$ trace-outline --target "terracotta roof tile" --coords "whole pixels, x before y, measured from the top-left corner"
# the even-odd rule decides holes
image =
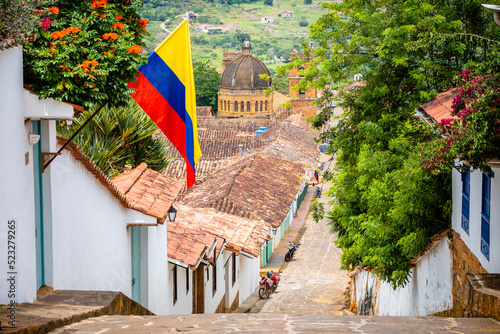
[[[243,251],[256,257],[260,254],[261,248],[268,237],[268,232],[271,225],[261,220],[253,220],[247,219],[205,208],[193,208],[180,205],[177,206],[178,214],[175,222],[172,227],[169,221],[167,230],[175,232],[180,232],[189,237],[196,236],[196,240],[201,241],[201,233],[208,233],[212,236],[216,236],[221,240],[226,240],[226,248],[234,252],[239,253]],[[177,253],[172,253],[172,257],[181,260],[173,256],[178,256]],[[190,239],[185,242],[192,242]],[[212,240],[209,238],[204,241]]]
[[[307,166],[302,164],[259,153],[244,157],[242,157],[233,164],[220,169],[202,183],[195,185],[184,198],[182,204],[193,207],[202,208],[212,207],[219,211],[230,213],[243,217],[248,217],[254,219],[262,219],[274,226],[279,226],[286,216],[303,179]]]
[[[277,126],[272,128],[259,135],[260,139],[269,143],[257,149],[257,151],[278,157],[282,159],[286,159],[307,164],[310,166],[315,166],[319,158],[320,151],[317,144],[314,139],[315,137],[315,133],[305,127],[294,126],[291,122],[286,121]]]
[[[196,108],[197,116],[197,120],[208,118],[210,119],[214,117],[214,113],[212,107],[210,106],[197,106]]]
[[[419,107],[424,110],[426,114],[432,118],[435,122],[439,122],[445,118],[452,118],[451,114],[453,98],[458,94],[458,90],[455,88],[438,94],[434,100],[423,104]]]
[[[273,94],[273,110],[277,110],[280,109],[282,104],[287,102],[291,101],[291,98],[287,96],[276,91]]]
[[[142,163],[136,168],[128,172],[125,172],[110,180],[125,196],[133,208],[146,214],[156,217],[162,221],[165,219],[168,210],[172,204],[183,186],[183,183],[172,178],[155,171],[148,169],[146,164]]]

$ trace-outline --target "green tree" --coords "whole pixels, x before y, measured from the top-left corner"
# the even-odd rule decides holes
[[[264,0],[264,4],[269,6],[273,6],[273,0]]]
[[[308,5],[306,4],[312,4],[312,0],[304,0],[304,4]]]
[[[402,1],[384,0],[373,2],[358,0],[346,0],[339,4],[333,3],[323,4],[330,11],[312,25],[311,35],[320,45],[314,57],[305,49],[309,57],[302,61],[296,60],[289,66],[297,67],[307,63],[302,87],[313,85],[323,89],[328,84],[348,84],[355,73],[363,73],[366,86],[359,87],[339,96],[336,100],[344,109],[343,115],[338,118],[338,124],[322,134],[320,140],[330,139],[329,153],[338,153],[335,174],[330,174],[333,184],[328,194],[334,198],[332,210],[327,214],[333,231],[339,234],[337,244],[343,251],[341,262],[344,268],[351,269],[359,265],[370,265],[386,280],[397,286],[408,282],[409,260],[420,253],[436,232],[449,226],[450,214],[451,182],[449,174],[432,175],[424,168],[421,148],[433,142],[437,135],[431,128],[423,125],[413,116],[415,107],[433,98],[437,93],[451,87],[454,75],[468,67],[483,73],[498,68],[498,29],[476,0],[456,1]],[[318,128],[330,119],[334,100],[332,94],[327,90],[318,102],[323,108],[321,113],[309,121]]]
[[[112,176],[124,170],[127,166],[136,167],[143,162],[150,168],[161,172],[170,162],[166,146],[161,138],[153,135],[159,131],[156,125],[130,97],[129,102],[126,106],[113,108],[107,106],[102,109],[73,140],[92,161],[108,176]],[[72,126],[66,127],[63,122],[58,130],[58,134],[68,139],[92,114],[94,110],[90,109],[83,112],[79,117],[74,120]]]
[[[52,98],[88,107],[99,106],[107,104],[115,105],[126,104],[132,90],[127,87],[129,81],[133,81],[137,73],[137,67],[147,61],[146,55],[142,53],[143,39],[147,36],[146,25],[148,21],[140,18],[138,11],[141,3],[137,1],[131,2],[127,0],[94,0],[77,2],[65,1],[58,2],[58,7],[41,7],[37,12],[41,23],[32,31],[37,39],[25,45],[24,52],[26,72],[30,74],[25,80],[41,98]]]
[[[309,25],[308,21],[304,18],[301,18],[300,22],[299,20],[299,26],[303,27],[307,27]]]
[[[218,110],[218,96],[217,94],[221,76],[214,67],[210,66],[207,60],[201,61],[195,61],[193,69],[194,75],[196,98],[196,104],[199,106],[211,106],[215,112]]]

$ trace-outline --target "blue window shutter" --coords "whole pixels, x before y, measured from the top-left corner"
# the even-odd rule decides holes
[[[469,234],[469,228],[470,206],[470,171],[469,171],[462,173],[462,216],[461,225],[464,231],[468,234]]]
[[[489,250],[490,246],[490,211],[491,187],[491,179],[487,174],[483,173],[482,176],[482,201],[481,224],[481,251],[485,257],[489,260],[490,258],[490,254]]]

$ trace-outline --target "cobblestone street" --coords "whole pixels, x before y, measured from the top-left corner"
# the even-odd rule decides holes
[[[336,239],[335,235],[331,234],[326,218],[316,224],[309,215],[306,222],[302,237],[300,241],[301,244],[292,261],[286,264],[281,275],[281,281],[277,292],[271,295],[268,300],[261,300],[257,302],[250,312],[255,313],[259,312],[266,313],[287,313],[291,315],[310,315],[323,316],[345,314],[341,309],[344,303],[344,292],[349,280],[346,271],[340,270],[340,262],[341,250],[336,247],[334,243]],[[318,200],[327,206],[328,197],[323,194]],[[324,184],[322,189],[326,192],[328,185]]]

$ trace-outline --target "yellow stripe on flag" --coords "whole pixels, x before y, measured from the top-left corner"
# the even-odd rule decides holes
[[[184,85],[186,89],[186,105],[187,113],[190,115],[193,126],[194,140],[194,161],[196,165],[201,155],[201,151],[198,140],[197,131],[196,104],[196,100],[194,80],[192,62],[188,20],[184,20],[155,51],[165,62]]]

